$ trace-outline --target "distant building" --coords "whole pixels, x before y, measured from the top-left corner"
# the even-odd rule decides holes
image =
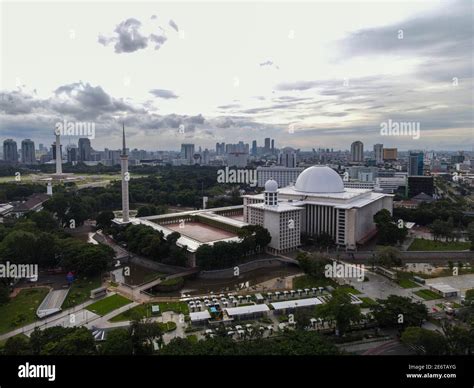
[[[278,163],[281,167],[282,166],[290,168],[294,168],[297,167],[297,154],[295,150],[293,148],[289,147],[284,147],[280,152],[278,156]]]
[[[360,141],[356,141],[351,144],[351,161],[357,163],[363,162],[364,160],[364,156],[363,143]]]
[[[398,155],[398,151],[397,148],[383,148],[383,161],[393,161],[397,160]]]
[[[79,152],[78,159],[79,161],[83,162],[92,160],[91,156],[92,150],[90,139],[86,138],[80,138],[78,142],[78,154]]]
[[[194,165],[194,160],[195,148],[194,144],[182,144],[181,147],[181,157],[183,160],[184,164],[190,165]]]
[[[408,176],[423,176],[423,165],[424,167],[423,158],[423,152],[411,152],[408,157],[408,164],[407,168]]]
[[[257,140],[253,140],[252,143],[252,154],[253,156],[257,156]]]
[[[376,164],[382,164],[383,162],[383,144],[375,144],[374,147],[374,156]]]
[[[78,160],[78,150],[77,146],[73,145],[74,144],[69,144],[66,149],[67,153],[67,162],[70,163],[76,163]]]
[[[408,193],[409,197],[413,197],[419,195],[417,194],[423,193],[429,196],[433,196],[434,192],[434,176],[408,176]]]
[[[265,138],[264,141],[264,147],[266,152],[269,152],[270,151],[270,147],[271,139],[269,138]]]
[[[26,139],[22,141],[21,150],[21,159],[22,163],[27,164],[35,164],[36,162],[35,149],[35,145],[33,141],[29,139]]]
[[[248,163],[248,160],[249,154],[244,152],[231,152],[227,154],[227,165],[231,167],[233,166],[238,167],[246,167]]]
[[[18,161],[18,154],[17,145],[16,141],[15,141],[11,139],[6,139],[3,144],[3,157],[5,161],[17,163]]]
[[[284,187],[289,186],[295,183],[299,175],[305,168],[292,167],[274,166],[268,167],[257,167],[257,187],[263,187],[268,180],[272,179],[276,181],[279,187]]]

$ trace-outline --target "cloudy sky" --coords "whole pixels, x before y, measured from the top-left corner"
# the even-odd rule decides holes
[[[92,122],[96,127],[95,148],[118,148],[120,144],[120,123],[125,120],[130,148],[159,149],[178,149],[183,141],[214,148],[216,142],[257,141],[261,145],[265,137],[275,138],[278,147],[289,145],[303,149],[322,147],[348,149],[353,140],[362,140],[368,149],[378,142],[403,149],[473,149],[473,1],[389,1],[270,2],[164,2],[44,3],[6,2],[1,5],[1,71],[0,126],[1,141],[10,137],[19,140],[29,137],[37,143],[52,144],[54,124],[58,121]],[[421,137],[380,136],[380,124],[389,121],[420,123]],[[62,142],[77,142],[77,138],[69,137]]]

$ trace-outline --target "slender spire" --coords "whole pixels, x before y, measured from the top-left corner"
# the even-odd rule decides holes
[[[126,148],[125,135],[125,131],[124,122],[123,124],[123,144],[122,155],[126,156]]]

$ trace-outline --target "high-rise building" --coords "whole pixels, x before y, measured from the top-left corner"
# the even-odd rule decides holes
[[[18,154],[17,145],[16,141],[15,141],[11,139],[6,139],[3,144],[3,157],[5,161],[17,163],[18,161]]]
[[[253,140],[252,143],[252,152],[251,152],[253,156],[256,156],[257,154],[257,140]]]
[[[86,161],[90,161],[91,159],[92,147],[91,149],[90,139],[86,138],[80,138],[78,142],[78,160],[82,162]]]
[[[424,157],[423,152],[410,152],[409,156],[408,157],[408,164],[407,168],[408,176],[423,176],[423,159]]]
[[[271,153],[273,154],[275,150],[275,141],[273,138],[271,141]]]
[[[77,146],[73,144],[69,144],[66,151],[67,153],[67,162],[70,163],[74,163],[78,161],[78,150]]]
[[[26,139],[22,141],[21,150],[21,159],[22,163],[27,164],[34,164],[36,163],[35,150],[35,145],[33,141],[29,139]]]
[[[55,148],[55,154],[54,158],[56,162],[56,174],[58,175],[62,175],[62,147],[60,141],[60,133],[59,131],[55,131],[56,140],[54,150]]]
[[[382,164],[383,162],[383,144],[375,144],[374,147],[374,156],[376,164]]]
[[[297,156],[296,152],[293,148],[289,147],[284,147],[280,152],[278,156],[278,163],[280,166],[284,166],[289,168],[293,168],[297,166]]]
[[[265,138],[264,141],[264,147],[266,152],[269,152],[270,150],[270,143],[271,139],[269,138]]]
[[[123,141],[121,159],[121,167],[122,179],[121,183],[122,193],[122,223],[129,223],[129,190],[128,183],[129,179],[128,168],[128,157],[126,147],[124,123],[123,126]]]
[[[361,141],[356,141],[351,144],[351,161],[357,163],[362,162],[364,161],[364,157],[363,144]]]
[[[398,155],[398,151],[397,148],[383,148],[383,160],[386,161],[393,161],[397,160]]]
[[[185,164],[192,165],[194,164],[194,158],[195,148],[194,144],[182,144],[181,147],[181,157],[184,161]]]
[[[224,142],[220,143],[216,143],[216,155],[224,155],[225,153],[225,148],[226,146]]]

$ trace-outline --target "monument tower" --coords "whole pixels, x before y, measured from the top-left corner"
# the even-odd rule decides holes
[[[122,179],[121,183],[122,193],[122,223],[129,223],[129,195],[128,182],[130,178],[128,171],[128,156],[126,150],[125,133],[124,122],[123,124],[123,142],[122,153],[120,157],[121,159],[121,169]]]

